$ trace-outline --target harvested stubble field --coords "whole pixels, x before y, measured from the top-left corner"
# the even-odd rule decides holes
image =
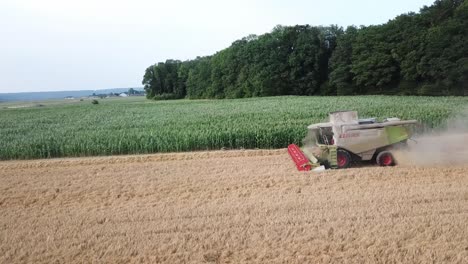
[[[468,263],[468,166],[438,167],[396,167],[390,168],[366,167],[344,170],[327,171],[319,174],[297,172],[286,151],[282,150],[229,151],[90,158],[0,162],[0,263],[32,262],[37,263],[99,262],[118,263],[138,262],[163,263],[358,263]]]

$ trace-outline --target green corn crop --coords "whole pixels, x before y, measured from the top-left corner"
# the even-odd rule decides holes
[[[93,105],[87,102],[45,104],[45,107],[31,107],[9,109],[4,102],[0,104],[0,160],[128,154],[222,149],[259,148],[282,148],[291,143],[300,143],[306,133],[307,125],[327,120],[328,112],[340,110],[357,110],[361,118],[374,117],[381,119],[388,117],[398,117],[402,119],[418,119],[424,126],[419,130],[428,130],[446,126],[447,120],[468,107],[468,97],[408,97],[386,96],[356,96],[352,97],[273,97],[229,100],[200,100],[152,101],[141,98],[134,99],[102,100],[99,105]]]

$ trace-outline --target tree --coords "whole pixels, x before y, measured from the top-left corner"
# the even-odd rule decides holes
[[[468,1],[458,0],[437,0],[433,5],[422,8],[419,13],[402,14],[384,24],[358,28],[352,25],[345,30],[335,25],[314,27],[309,25],[277,26],[270,32],[262,35],[250,35],[234,42],[227,48],[209,56],[186,61],[168,60],[152,65],[146,69],[142,82],[148,98],[156,99],[165,98],[236,98],[258,96],[297,95],[322,95],[399,94],[450,95],[467,94],[468,66]]]
[[[329,70],[330,68],[329,82],[336,92],[337,95],[349,95],[353,94],[355,89],[353,81],[354,75],[351,71],[352,63],[352,59],[351,59],[353,52],[352,45],[356,37],[358,32],[357,28],[353,26],[349,26],[346,30],[344,34],[338,36],[337,41],[337,45],[330,59],[330,63]]]

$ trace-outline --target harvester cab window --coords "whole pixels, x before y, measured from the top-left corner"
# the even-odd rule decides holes
[[[318,144],[333,145],[333,135],[332,128],[330,127],[321,127],[318,132],[319,132],[319,134],[317,138],[318,140]]]

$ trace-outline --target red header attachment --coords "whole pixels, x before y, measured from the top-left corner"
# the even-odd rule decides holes
[[[297,169],[300,171],[309,171],[313,168],[310,162],[297,145],[291,143],[288,147],[288,152],[292,159],[296,165]]]

